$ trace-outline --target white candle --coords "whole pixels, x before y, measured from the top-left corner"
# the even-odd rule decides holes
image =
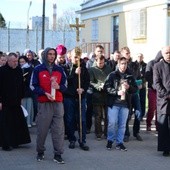
[[[57,77],[53,77],[55,76],[51,77],[51,96],[52,94],[54,101],[55,99],[56,94],[56,90],[57,89],[53,88],[53,86],[56,82],[57,81]]]
[[[55,100],[56,91],[57,90],[52,87],[51,88],[51,94],[54,100]]]
[[[121,100],[125,100],[125,93],[122,95],[121,96]],[[122,90],[124,93],[126,90],[123,85],[122,83]]]

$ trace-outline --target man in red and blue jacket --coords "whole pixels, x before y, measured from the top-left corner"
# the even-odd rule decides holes
[[[42,60],[42,64],[39,65],[35,67],[32,76],[31,80],[30,85],[32,89],[38,96],[38,103],[37,126],[37,142],[36,149],[38,153],[37,156],[37,161],[40,161],[44,159],[44,157],[45,145],[44,147],[45,141],[50,127],[51,131],[52,139],[54,151],[54,161],[58,163],[64,163],[63,158],[62,160],[61,154],[63,153],[64,139],[64,126],[63,117],[64,113],[63,104],[63,95],[62,93],[66,90],[67,86],[66,76],[62,68],[54,63],[57,55],[55,49],[53,48],[45,48]]]

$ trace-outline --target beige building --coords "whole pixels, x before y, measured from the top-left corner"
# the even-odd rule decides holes
[[[81,16],[81,19],[85,26],[86,27],[81,30],[81,34],[83,50],[89,52],[93,51],[96,44],[100,43],[106,48],[105,52],[107,56],[112,52],[117,49],[119,49],[124,46],[127,46],[131,49],[132,57],[137,53],[143,53],[145,58],[146,62],[154,58],[156,54],[162,47],[166,45],[170,45],[170,0],[87,0],[81,4],[81,10],[77,11]]]

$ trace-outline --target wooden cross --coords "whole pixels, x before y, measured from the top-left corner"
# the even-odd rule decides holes
[[[79,28],[84,28],[85,26],[85,24],[79,24],[79,18],[76,18],[76,24],[70,24],[70,27],[72,27],[76,28],[76,42],[78,46],[79,39]],[[82,111],[81,106],[81,95],[79,92],[79,126],[80,130],[79,135],[80,133],[80,143],[82,143],[82,113],[81,109]],[[80,67],[80,59],[82,52],[82,50],[77,46],[75,49],[75,53],[77,57],[78,56],[79,58],[78,63],[78,67]],[[81,86],[81,81],[80,72],[78,75],[78,87],[80,90]]]
[[[76,18],[76,24],[70,24],[71,29],[73,27],[77,28],[76,29],[76,41],[79,42],[80,41],[79,36],[80,31],[79,28],[85,28],[85,24],[79,24],[79,18]]]

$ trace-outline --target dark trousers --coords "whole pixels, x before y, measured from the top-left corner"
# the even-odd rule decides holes
[[[34,112],[33,121],[36,121],[36,117],[38,112],[38,106],[37,95],[36,94],[32,94],[33,106]]]
[[[90,130],[92,126],[92,122],[93,110],[92,98],[92,94],[87,93],[86,98],[87,109],[86,112],[86,127],[89,131]]]
[[[158,114],[158,151],[170,151],[170,115],[166,114]]]
[[[82,142],[80,139],[80,121],[79,104],[79,100],[74,98],[64,98],[65,114],[66,125],[67,131],[67,136],[69,141],[76,141],[76,139],[75,132],[78,127],[79,136],[79,140],[78,138],[79,143],[86,143],[86,101],[84,97],[81,101],[81,114],[82,132]]]
[[[100,104],[93,104],[93,109],[95,117],[95,133],[97,137],[101,137],[103,133],[102,129],[102,125],[101,124],[102,120],[104,120],[104,136],[107,136],[107,123],[108,125],[107,116],[107,109],[106,105]]]
[[[145,116],[146,102],[146,88],[141,88],[143,89],[140,89],[139,93],[141,108],[141,119]]]
[[[130,136],[129,127],[129,123],[131,115],[132,114],[134,113],[135,115],[135,117],[133,127],[133,135],[135,138],[138,133],[139,133],[140,129],[140,124],[141,112],[141,108],[139,94],[136,94],[136,93],[132,95],[131,98],[131,103],[132,107],[131,105],[131,110],[129,114],[129,116],[127,120],[126,127],[125,136]],[[133,111],[134,108],[134,112]]]

